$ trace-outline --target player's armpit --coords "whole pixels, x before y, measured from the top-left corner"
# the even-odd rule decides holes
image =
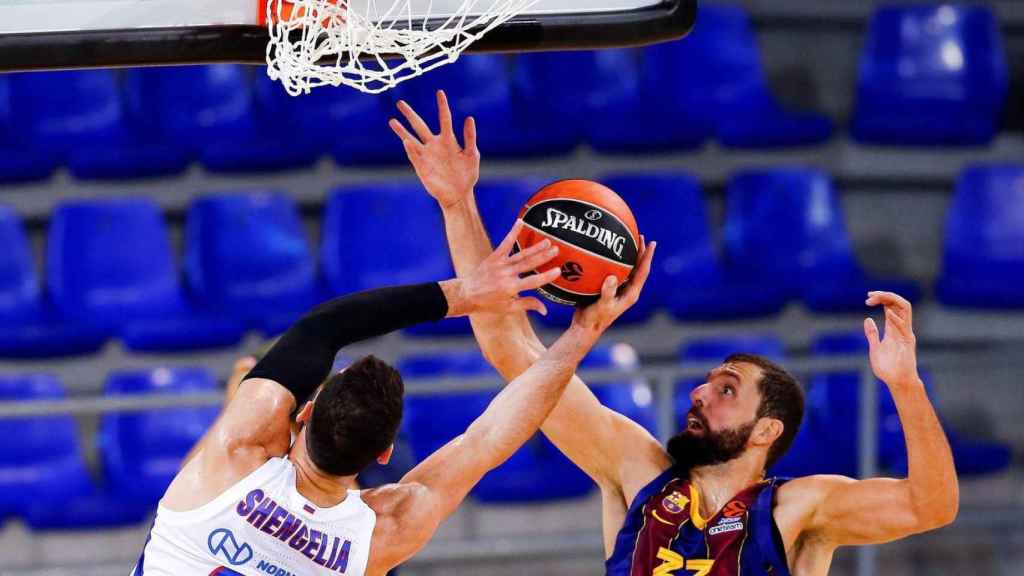
[[[956,512],[951,515],[946,511],[956,509],[947,502],[935,502],[930,506],[914,505],[910,483],[905,479],[877,478],[858,480],[842,476],[818,475],[793,480],[781,487],[779,493],[779,507],[786,506],[788,500],[802,502],[806,509],[806,517],[801,533],[821,538],[837,546],[875,544],[888,542],[944,526],[951,522]]]

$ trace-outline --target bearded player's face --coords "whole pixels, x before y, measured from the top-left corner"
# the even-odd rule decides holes
[[[668,451],[678,467],[686,469],[730,461],[744,452],[757,420],[756,413],[761,398],[756,384],[761,379],[761,368],[745,363],[729,363],[721,366],[709,373],[704,384],[697,387],[689,394],[692,406],[688,412],[682,430],[668,442]]]

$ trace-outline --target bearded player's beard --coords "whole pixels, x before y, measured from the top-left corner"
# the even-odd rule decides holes
[[[754,429],[756,420],[732,429],[716,431],[710,429],[706,420],[694,407],[686,415],[695,418],[700,422],[700,430],[691,430],[689,426],[669,440],[666,449],[674,461],[677,469],[686,472],[698,467],[718,464],[730,461],[740,456],[745,450],[747,442]]]

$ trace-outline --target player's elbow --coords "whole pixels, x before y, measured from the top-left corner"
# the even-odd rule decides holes
[[[934,500],[914,506],[917,523],[915,532],[924,532],[938,529],[953,524],[959,512],[959,489],[955,485],[951,490]]]

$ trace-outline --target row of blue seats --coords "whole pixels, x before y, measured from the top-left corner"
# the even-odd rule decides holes
[[[447,89],[459,114],[474,114],[482,127],[479,145],[485,156],[546,156],[569,153],[582,142],[607,153],[692,149],[715,137],[728,147],[753,148],[811,145],[829,139],[834,123],[822,114],[789,110],[780,104],[768,85],[748,15],[737,6],[704,4],[696,28],[687,39],[637,50],[522,55],[514,59],[496,55],[467,56],[382,96],[368,96],[346,88],[320,90],[294,99],[259,71],[231,65],[130,70],[123,75],[107,70],[15,74],[0,78],[0,182],[46,178],[57,165],[66,165],[75,177],[86,179],[133,178],[181,173],[193,159],[215,172],[271,171],[308,167],[326,153],[343,165],[405,163],[404,151],[386,125],[396,98],[406,98],[428,118],[435,118],[433,94],[438,87]],[[988,7],[940,5],[880,9],[874,16],[863,55],[852,135],[865,143],[920,145],[974,145],[988,143],[997,131],[1008,92],[1008,70],[997,23]]]
[[[180,408],[104,414],[97,437],[102,473],[99,481],[88,472],[72,417],[59,415],[0,421],[0,519],[19,515],[34,529],[76,528],[138,523],[150,512],[179,468],[184,455],[212,424],[217,408]],[[859,375],[839,372],[811,376],[805,422],[790,453],[771,472],[784,475],[829,473],[857,476],[859,392]],[[370,469],[360,479],[366,487],[396,480],[410,468],[462,432],[486,407],[497,391],[408,396],[401,435],[392,465]],[[539,433],[473,489],[473,496],[481,502],[535,502],[585,496],[594,484]],[[656,417],[650,386],[629,373],[638,367],[637,355],[626,343],[596,348],[581,365],[582,369],[622,371],[622,379],[590,383],[598,400],[655,433]],[[210,371],[201,368],[156,369],[113,373],[107,380],[105,395],[209,393],[219,389]],[[494,376],[477,350],[407,358],[398,365],[414,390],[416,378]],[[783,361],[783,343],[773,335],[691,341],[678,354],[682,362],[717,362],[734,351],[749,351]],[[998,443],[967,439],[947,430],[959,472],[965,476],[1000,472],[1010,464],[1010,447]],[[901,427],[891,398],[880,382],[877,455],[883,470],[904,475],[908,469]],[[0,401],[36,401],[63,398],[63,389],[55,376],[35,375],[0,377]],[[816,355],[866,353],[863,334],[824,334],[813,347]],[[700,380],[676,383],[675,417],[680,422],[690,406],[688,393]]]
[[[185,225],[184,280],[176,267],[166,224],[157,205],[149,199],[77,200],[61,203],[52,214],[46,246],[45,283],[40,279],[23,225],[10,209],[0,208],[0,320],[0,357],[38,357],[90,353],[114,336],[136,351],[174,351],[234,345],[249,328],[276,335],[312,305],[330,296],[388,285],[429,281],[453,276],[439,211],[434,201],[413,182],[343,186],[329,195],[322,223],[319,273],[295,204],[283,193],[262,191],[212,194],[192,204]],[[644,322],[661,309],[686,322],[767,316],[779,312],[789,301],[800,300],[811,310],[822,313],[860,311],[868,289],[889,289],[916,300],[922,291],[913,281],[869,277],[854,256],[839,199],[827,174],[814,169],[780,168],[737,173],[729,184],[721,255],[715,248],[701,188],[694,179],[680,172],[614,176],[604,180],[628,201],[647,237],[660,241],[659,256],[642,299],[620,320],[620,324]],[[949,211],[943,271],[937,286],[938,299],[947,305],[982,308],[1024,309],[1024,167],[976,167],[964,172]],[[543,182],[520,179],[485,182],[478,187],[479,205],[491,238],[502,238],[518,210]],[[467,320],[455,319],[413,328],[410,334],[470,334]],[[557,328],[567,323],[572,308],[553,305],[543,323]]]

